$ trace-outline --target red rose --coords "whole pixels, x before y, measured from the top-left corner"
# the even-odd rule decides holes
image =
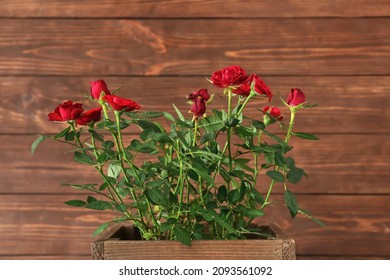
[[[206,103],[210,98],[210,96],[207,90],[208,89],[201,89],[199,90],[194,92],[190,94],[188,98],[189,100],[193,101],[193,103],[191,107],[191,112],[195,115],[193,116],[197,118],[205,114],[206,110]]]
[[[195,100],[191,107],[191,112],[195,115],[193,116],[197,118],[205,114],[206,110],[206,104],[204,100],[200,98],[199,98]]]
[[[132,100],[119,97],[115,95],[105,95],[103,98],[104,101],[108,102],[111,107],[115,110],[117,111],[121,111],[123,110],[128,112],[129,111],[137,110],[141,108],[141,107],[139,104]]]
[[[283,121],[283,115],[282,117],[281,111],[278,107],[270,106],[266,106],[263,108],[263,112],[267,113],[276,119],[281,121],[282,119]]]
[[[82,108],[82,104],[80,103],[74,103],[71,101],[66,101],[61,104],[55,108],[54,112],[48,114],[49,121],[56,121],[61,122],[70,120],[74,120],[78,118],[84,110]]]
[[[99,80],[95,81],[90,81],[91,86],[90,88],[91,96],[95,99],[100,99],[101,93],[104,92],[106,96],[107,95],[111,95],[111,94],[104,80]]]
[[[207,89],[201,89],[199,90],[194,92],[189,95],[188,99],[192,101],[194,101],[198,98],[202,98],[203,100],[208,101],[210,97],[210,96]]]
[[[228,67],[218,71],[214,72],[211,77],[210,80],[215,86],[222,88],[228,87],[229,86],[238,85],[242,84],[245,80],[246,78],[246,74],[245,70],[238,66],[230,66]]]
[[[281,110],[277,107],[270,106],[266,106],[262,109],[265,114],[263,118],[263,122],[265,126],[267,126],[276,122],[276,121],[280,121],[283,120],[283,115],[281,114]]]
[[[287,104],[294,107],[299,105],[305,102],[305,96],[303,92],[300,89],[296,88],[292,88],[288,96],[287,100]]]
[[[79,125],[86,125],[92,122],[96,122],[100,120],[102,115],[101,112],[102,112],[102,108],[100,107],[96,107],[98,108],[94,108],[82,113],[76,120],[76,123]]]
[[[253,82],[254,84],[254,89],[257,94],[262,94],[268,96],[268,100],[270,101],[273,95],[271,91],[268,86],[264,83],[264,81],[255,74],[251,74],[244,82],[240,87],[232,91],[234,93],[238,95],[249,96],[251,90],[251,86]]]

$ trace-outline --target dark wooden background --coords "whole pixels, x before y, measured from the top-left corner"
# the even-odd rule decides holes
[[[62,145],[48,142],[39,148],[33,158],[30,154],[30,146],[37,134],[57,131],[58,125],[47,122],[47,113],[65,99],[80,100],[80,90],[88,92],[90,80],[104,78],[112,89],[123,85],[122,94],[137,101],[147,110],[171,110],[172,101],[179,107],[187,106],[184,96],[201,87],[211,87],[206,79],[214,70],[234,64],[261,75],[274,92],[286,96],[291,87],[302,87],[311,103],[319,103],[320,107],[300,114],[297,125],[301,131],[317,133],[321,139],[317,142],[297,141],[295,155],[298,162],[311,177],[294,188],[300,204],[329,225],[325,230],[305,218],[291,219],[277,208],[269,212],[268,218],[276,220],[296,241],[298,259],[390,259],[390,145],[390,101],[390,0],[273,0],[149,1],[91,0],[0,0],[0,259],[88,259],[92,232],[98,224],[112,217],[111,213],[90,211],[66,206],[62,202],[84,195],[59,185],[67,182],[94,183],[94,173],[75,164]]]

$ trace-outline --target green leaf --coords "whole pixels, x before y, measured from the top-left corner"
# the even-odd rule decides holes
[[[115,206],[115,210],[117,210],[119,212],[126,212],[127,210],[127,206],[125,204],[121,203]]]
[[[236,126],[240,123],[240,119],[232,117],[232,118],[227,121],[226,124],[227,127],[234,127]]]
[[[110,224],[110,222],[107,222],[102,224],[94,231],[93,236],[97,236],[103,232],[103,231],[107,229]]]
[[[293,193],[289,190],[285,190],[284,195],[284,200],[287,205],[288,208],[292,219],[293,218],[297,215],[299,209],[298,206],[297,202]]]
[[[230,204],[234,204],[240,201],[241,195],[239,190],[235,189],[231,191],[230,191],[228,195],[228,200]]]
[[[247,211],[246,210],[245,215],[250,218],[254,218],[264,216],[264,212],[260,210],[256,209],[251,209]]]
[[[298,210],[299,213],[307,217],[308,217],[314,221],[314,222],[323,227],[326,227],[326,224],[320,220],[311,215],[308,211],[299,207]]]
[[[289,157],[287,158],[286,159],[286,163],[287,167],[291,169],[291,168],[295,167],[295,160],[293,158]]]
[[[186,245],[191,246],[191,238],[190,234],[187,230],[180,226],[175,226],[174,231],[176,240],[180,241],[181,242]]]
[[[97,159],[97,161],[99,164],[103,164],[105,162],[109,159],[109,155],[107,153],[103,153],[99,155]]]
[[[285,141],[276,135],[266,130],[263,131],[263,132],[270,137],[283,146],[285,146],[286,142],[285,144]]]
[[[319,140],[319,139],[316,135],[308,133],[300,132],[294,132],[293,135],[304,139],[311,140]]]
[[[277,151],[274,155],[274,159],[276,164],[281,167],[283,167],[284,166],[286,161],[282,153],[278,152]]]
[[[105,182],[99,186],[99,191],[101,191],[105,190],[108,186],[107,182]]]
[[[200,128],[204,128],[206,132],[213,132],[213,133],[223,128],[224,126],[225,125],[223,120],[217,115],[212,115],[214,116],[207,117],[201,120],[200,124],[199,125]]]
[[[259,191],[254,188],[253,188],[251,192],[252,196],[253,196],[254,200],[260,204],[263,204],[265,200],[263,196]]]
[[[152,138],[153,138],[154,132],[152,128],[150,128],[143,130],[140,134],[140,136],[139,134],[141,140],[146,141]]]
[[[145,117],[150,118],[158,118],[164,115],[166,113],[162,112],[144,112],[141,114]]]
[[[111,163],[108,168],[107,175],[112,178],[117,179],[119,176],[122,170],[120,165],[116,163]]]
[[[207,142],[209,142],[209,141],[214,139],[214,132],[207,132],[204,134],[203,135],[200,140],[200,143],[203,144]]]
[[[283,183],[285,180],[285,179],[282,173],[278,171],[270,170],[266,172],[267,177],[268,176],[275,181]]]
[[[156,133],[160,133],[163,132],[161,128],[157,124],[150,121],[144,120],[138,120],[135,122],[140,128],[141,126],[142,130],[152,129],[152,131]]]
[[[94,165],[94,162],[91,156],[87,155],[87,154],[76,151],[74,154],[74,160],[81,163],[90,165]]]
[[[210,222],[213,221],[214,218],[212,217],[214,216],[204,210],[202,207],[199,207],[198,210],[199,211],[206,222]]]
[[[253,119],[252,124],[256,129],[263,130],[265,129],[265,127],[264,123],[256,120],[254,120]]]
[[[70,200],[65,202],[63,202],[67,205],[75,207],[83,207],[87,205],[87,203],[81,200]]]
[[[163,116],[168,120],[173,123],[175,120],[173,116],[172,115],[172,114],[165,112],[164,112]]]
[[[104,137],[95,131],[96,130],[90,129],[89,131],[94,139],[98,140],[98,141],[102,142],[104,141]]]
[[[159,180],[155,180],[147,182],[146,186],[151,189],[161,186],[165,185],[167,182],[167,180],[165,179],[157,179]]]
[[[33,142],[33,144],[31,146],[31,154],[35,154],[34,153],[38,145],[44,141],[48,138],[49,138],[49,136],[41,135]]]
[[[204,180],[210,185],[214,185],[214,179],[208,174],[206,169],[200,167],[193,164],[193,170]]]
[[[114,146],[115,145],[113,141],[109,140],[107,140],[103,142],[102,145],[105,149],[112,149]]]
[[[95,201],[97,201],[97,199],[96,198],[92,196],[88,196],[87,201],[87,203],[91,203]]]
[[[227,197],[227,189],[225,185],[223,185],[218,188],[217,199],[220,203],[224,203],[222,202],[226,201]]]
[[[97,184],[64,184],[61,186],[68,186],[73,188],[82,190],[89,189],[94,189],[95,186],[97,186]]]
[[[111,203],[106,201],[98,200],[99,201],[94,201],[88,204],[86,207],[87,208],[95,210],[103,210],[112,209],[112,205]]]
[[[145,194],[150,201],[155,205],[159,205],[165,208],[165,209],[169,209],[170,204],[169,203],[169,195],[165,195],[164,193],[157,189],[147,189],[145,192]]]
[[[227,222],[223,219],[216,213],[215,212],[210,214],[213,216],[215,222],[217,223],[221,226],[228,230],[229,233],[236,233],[236,230]]]
[[[65,136],[70,130],[72,128],[69,126],[57,134],[52,138],[57,139],[58,139]]]
[[[173,226],[174,225],[167,222],[163,222],[165,223],[160,224],[160,230],[161,232],[165,232],[171,230]]]
[[[179,109],[173,104],[172,104],[176,112],[176,113],[181,121],[185,121],[185,119],[183,115]]]
[[[300,168],[294,167],[292,168],[291,168],[287,174],[287,179],[289,182],[294,184],[299,182],[302,178],[304,174],[304,170]]]
[[[66,132],[64,139],[67,141],[73,141],[75,137],[75,132],[71,131],[70,130],[67,134]]]
[[[130,144],[130,148],[134,151],[140,151],[142,147],[142,143],[137,139],[133,139]]]

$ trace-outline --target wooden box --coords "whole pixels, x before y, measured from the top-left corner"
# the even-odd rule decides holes
[[[280,228],[273,224],[265,226],[270,233],[276,238],[272,239],[261,239],[229,240],[193,240],[191,246],[185,245],[177,241],[166,240],[158,241],[147,241],[141,240],[132,226],[119,224],[102,234],[91,246],[91,256],[93,260],[178,260],[223,260],[231,259],[242,260],[246,259],[259,260],[291,260],[296,258],[295,251],[295,244],[294,240],[288,237]]]

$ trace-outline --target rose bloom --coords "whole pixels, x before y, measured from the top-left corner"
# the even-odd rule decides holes
[[[62,122],[77,119],[81,114],[84,111],[81,103],[74,103],[71,101],[66,101],[56,107],[54,111],[54,112],[48,114],[49,121],[53,121]]]
[[[288,96],[287,100],[287,104],[294,107],[304,103],[305,101],[305,97],[304,92],[297,88],[292,88]]]
[[[121,111],[123,110],[128,112],[131,111],[135,110],[139,110],[141,107],[139,104],[132,100],[119,97],[115,95],[105,95],[103,98],[103,100],[107,102],[113,109],[117,111]]]
[[[92,122],[96,122],[100,120],[102,116],[101,111],[102,113],[102,109],[101,107],[97,107],[84,112],[76,119],[76,123],[79,125],[87,125]]]
[[[265,106],[262,111],[267,113],[276,119],[280,121],[283,120],[283,116],[280,109],[278,107],[272,106]]]
[[[96,81],[90,81],[90,86],[91,84],[90,90],[91,96],[95,99],[100,99],[101,93],[104,92],[106,96],[111,94],[104,80],[98,80]]]
[[[205,114],[206,110],[206,103],[210,98],[210,96],[207,90],[208,89],[201,89],[199,90],[194,92],[189,95],[188,99],[192,101],[193,101],[193,103],[191,107],[191,111],[194,115],[195,119]]]
[[[232,91],[236,94],[238,95],[249,96],[251,89],[251,84],[254,83],[254,90],[259,94],[265,95],[268,97],[268,101],[270,101],[273,95],[270,89],[261,78],[260,78],[255,74],[251,74],[244,82],[240,87]]]
[[[211,77],[210,80],[215,86],[222,88],[228,87],[229,86],[240,85],[245,81],[246,77],[247,79],[245,70],[238,66],[233,65],[214,72]]]

